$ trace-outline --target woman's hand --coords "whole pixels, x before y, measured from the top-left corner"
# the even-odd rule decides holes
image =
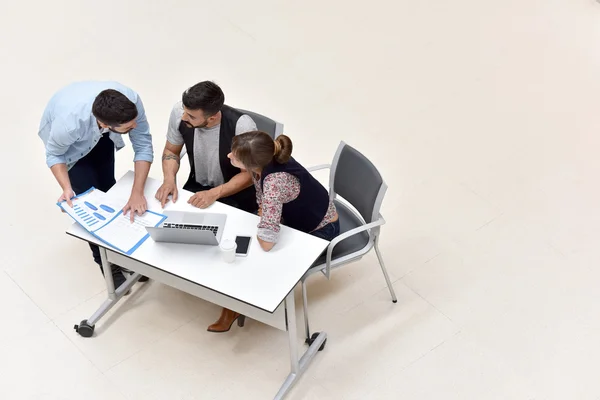
[[[269,252],[275,245],[275,243],[265,241],[258,237],[257,238],[259,243],[261,247],[264,251]]]

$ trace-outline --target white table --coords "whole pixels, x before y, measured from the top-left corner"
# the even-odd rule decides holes
[[[75,223],[66,231],[70,235],[99,246],[105,275],[108,297],[91,317],[76,326],[76,330],[81,336],[92,337],[96,323],[120,300],[142,275],[237,312],[248,317],[288,332],[291,366],[291,371],[274,399],[282,399],[305,370],[318,351],[323,349],[326,339],[326,333],[321,331],[300,358],[298,354],[294,289],[307,270],[326,248],[329,242],[283,226],[279,242],[270,252],[264,252],[254,237],[247,257],[238,257],[233,264],[223,263],[218,246],[205,246],[163,243],[156,243],[149,237],[130,257],[107,246]],[[178,203],[169,202],[164,211],[154,196],[162,182],[149,178],[146,184],[145,193],[149,210],[159,212],[170,210],[222,213],[228,216],[222,239],[234,239],[238,234],[255,237],[259,218],[253,215],[218,202],[205,211],[193,207],[186,202],[191,193],[180,189]],[[109,192],[117,198],[128,199],[133,182],[133,171],[128,171]],[[116,264],[135,272],[115,291],[109,264]]]

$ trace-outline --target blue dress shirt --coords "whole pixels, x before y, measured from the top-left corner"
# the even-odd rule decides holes
[[[38,134],[43,141],[46,149],[46,159],[48,167],[63,163],[70,169],[79,160],[87,155],[98,142],[105,131],[99,128],[96,118],[92,115],[92,106],[97,94],[106,89],[114,89],[123,94],[136,105],[139,114],[136,119],[137,127],[128,133],[135,153],[134,161],[153,162],[153,153],[152,140],[143,104],[138,94],[127,87],[115,82],[86,81],[71,84],[58,91],[50,100],[43,114]],[[125,146],[122,135],[110,131],[110,137],[115,144],[118,151]]]

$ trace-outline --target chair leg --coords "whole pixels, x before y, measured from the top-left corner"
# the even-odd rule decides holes
[[[305,278],[301,280],[302,291],[303,305],[304,320],[305,326],[306,340],[307,344],[311,337],[309,326],[308,313],[308,309],[307,292]]]
[[[379,262],[381,268],[391,295],[393,303],[397,303],[397,299],[391,282],[384,263],[383,258],[381,255],[378,244],[378,235],[375,239],[375,249]]]

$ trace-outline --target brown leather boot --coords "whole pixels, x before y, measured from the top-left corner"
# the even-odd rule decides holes
[[[219,333],[228,332],[233,324],[237,319],[238,323],[238,326],[243,328],[245,320],[245,316],[228,309],[223,308],[220,318],[213,324],[209,326],[207,330],[210,332]]]

